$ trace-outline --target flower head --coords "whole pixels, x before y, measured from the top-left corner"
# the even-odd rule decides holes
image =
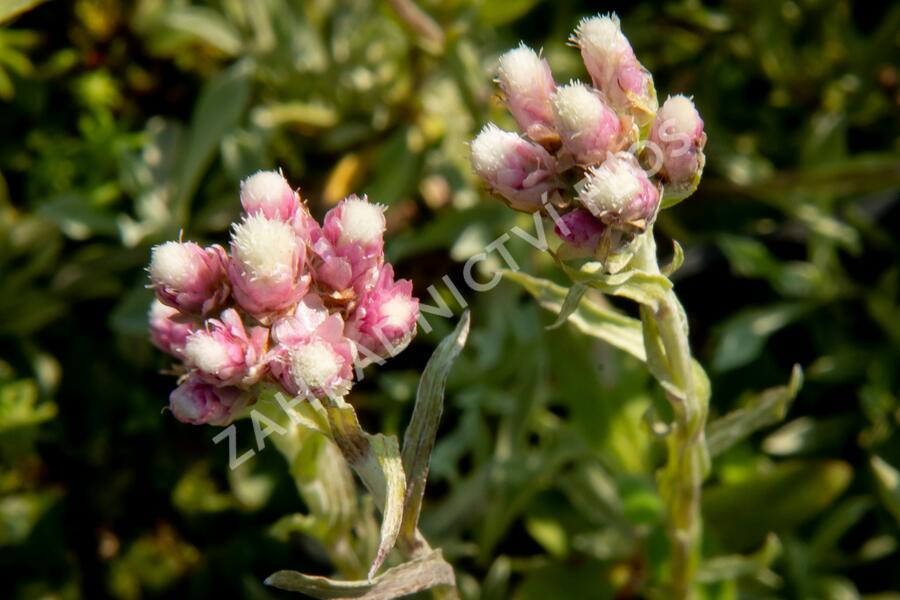
[[[617,151],[623,143],[623,127],[616,112],[606,104],[597,92],[584,84],[574,82],[558,89],[551,99],[557,126],[563,145],[575,158],[580,164],[595,164],[603,161],[608,153]]]
[[[555,189],[555,160],[543,147],[523,139],[516,134],[502,130],[492,124],[487,124],[471,144],[471,159],[474,170],[492,189],[503,197],[513,209],[528,212],[534,212],[540,209],[544,195]]]
[[[258,215],[246,216],[242,222],[234,226],[231,245],[232,258],[229,264],[228,273],[235,299],[242,308],[258,318],[265,319],[270,315],[291,308],[306,292],[310,283],[310,275],[304,271],[307,245],[290,224]]]
[[[148,314],[150,334],[151,341],[157,348],[178,358],[184,358],[183,352],[188,336],[196,329],[196,325],[190,320],[185,318],[179,311],[154,299]]]
[[[171,241],[154,247],[151,251],[151,260],[149,270],[151,283],[160,301],[187,314],[206,315],[222,305],[227,298],[229,290],[225,276],[227,257],[223,249],[216,245],[205,249],[192,242],[179,242]]]
[[[535,51],[522,44],[520,46],[507,52],[500,57],[498,73],[500,86],[505,94],[510,111],[522,131],[533,140],[539,143],[548,144],[555,140],[554,117],[550,99],[556,87],[549,65],[546,60],[541,58]]]
[[[196,376],[190,376],[170,394],[169,407],[174,415],[180,422],[198,425],[207,424],[221,426],[228,425],[238,411],[247,405],[249,398],[247,393],[238,388],[227,386],[215,386]]]
[[[412,283],[408,280],[394,281],[393,267],[388,264],[382,270],[375,286],[367,292],[348,321],[345,330],[346,335],[355,341],[364,362],[370,362],[374,356],[385,358],[395,355],[404,349],[409,343],[416,331],[416,322],[419,315],[419,302],[412,294]]]
[[[263,358],[268,336],[268,329],[261,327],[251,327],[249,333],[245,328],[238,313],[233,309],[226,309],[218,319],[209,319],[206,323],[206,329],[193,332],[187,339],[184,349],[185,362],[195,370],[200,378],[217,385],[251,385],[259,379],[264,367]]]
[[[383,236],[386,226],[383,206],[369,202],[366,197],[361,198],[352,195],[341,202],[325,215],[323,228],[314,237],[312,248],[316,258],[314,267],[316,283],[330,293],[335,300],[347,300],[362,292],[365,287],[372,284],[384,259],[384,247]]]
[[[241,182],[240,191],[240,199],[245,214],[250,215],[260,214],[269,219],[278,220],[287,222],[292,220],[300,205],[297,195],[280,172],[276,171],[259,171]]]
[[[639,124],[644,125],[652,120],[657,108],[657,98],[651,75],[638,61],[629,42],[622,31],[618,17],[614,15],[598,16],[582,19],[570,40],[580,49],[582,58],[595,86],[605,94],[615,109],[633,114]]]
[[[339,314],[329,314],[321,303],[308,302],[299,304],[295,315],[283,317],[273,325],[273,337],[277,344],[269,359],[269,370],[289,393],[306,397],[343,396],[349,389],[352,383],[354,361],[356,357],[355,349],[350,341],[343,334],[344,324]]]
[[[609,157],[602,165],[590,168],[578,194],[578,200],[597,218],[607,225],[630,226],[642,231],[654,220],[659,204],[659,192],[632,155],[627,153],[619,153]]]
[[[662,156],[662,166],[661,175],[667,183],[678,187],[693,186],[701,175],[705,162],[705,157],[703,151],[706,141],[703,122],[692,101],[683,95],[676,95],[668,98],[658,112],[650,133],[650,140],[660,148]]]

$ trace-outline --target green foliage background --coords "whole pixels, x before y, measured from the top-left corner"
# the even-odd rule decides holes
[[[714,417],[740,407],[754,394],[787,381],[795,362],[805,370],[805,383],[782,423],[765,429],[716,457],[704,504],[708,563],[701,569],[707,598],[900,599],[900,475],[900,368],[900,86],[900,5],[889,3],[805,0],[570,3],[530,1],[427,0],[420,4],[443,29],[444,41],[399,19],[389,3],[370,0],[55,1],[3,0],[0,5],[0,579],[4,598],[288,597],[260,584],[281,567],[328,574],[330,568],[312,539],[275,521],[304,509],[279,455],[270,447],[236,472],[229,472],[227,447],[211,443],[216,430],[183,425],[161,411],[174,381],[161,373],[167,362],[145,339],[145,271],[150,245],[178,236],[221,242],[238,211],[237,183],[254,170],[280,166],[318,214],[352,190],[389,205],[389,256],[427,302],[430,284],[461,312],[441,278],[446,273],[461,289],[463,262],[515,223],[532,232],[533,223],[488,197],[469,172],[466,143],[488,119],[510,126],[490,80],[496,55],[522,40],[545,51],[558,81],[584,76],[577,52],[564,44],[579,17],[614,9],[661,93],[692,93],[706,124],[708,169],[696,196],[662,215],[657,230],[684,245],[686,261],[674,280],[690,317],[693,347],[712,375]],[[663,399],[639,361],[568,326],[547,331],[554,318],[519,286],[509,280],[487,293],[465,292],[474,320],[470,343],[453,372],[422,518],[423,530],[455,566],[465,598],[628,598],[661,568],[667,548],[652,473],[662,457],[649,425],[666,414]],[[351,398],[370,429],[403,434],[420,369],[452,321],[433,318],[434,329],[356,388]],[[560,280],[548,258],[514,237],[508,246],[525,272]],[[239,445],[253,447],[252,431],[240,429]]]

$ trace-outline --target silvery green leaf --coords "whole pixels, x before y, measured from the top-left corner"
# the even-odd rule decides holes
[[[370,580],[340,581],[318,576],[312,576],[293,571],[284,570],[274,573],[264,583],[284,590],[303,593],[316,598],[338,600],[350,599],[373,600],[389,600],[440,586],[452,586],[455,582],[453,570],[448,563],[444,561],[438,549],[428,554],[387,570],[382,574]]]
[[[744,407],[733,411],[712,422],[708,427],[707,434],[708,447],[712,456],[717,456],[746,438],[757,430],[781,421],[784,417],[791,403],[796,396],[803,383],[803,373],[799,365],[795,365],[787,385],[768,389],[751,398]]]
[[[555,329],[563,325],[578,307],[588,287],[582,283],[575,283],[569,288],[557,318],[554,323],[547,327],[548,330]]]
[[[400,530],[406,491],[406,481],[397,440],[394,436],[372,435],[365,432],[360,425],[353,407],[340,400],[331,399],[327,408],[334,440],[349,463],[372,495],[376,505],[382,513],[381,533],[379,547],[368,574],[371,579],[383,563],[394,546]]]
[[[444,389],[449,372],[466,342],[470,324],[470,313],[466,310],[453,332],[440,343],[424,369],[418,387],[416,401],[411,419],[404,436],[402,457],[403,468],[407,481],[402,523],[402,533],[407,543],[414,544],[421,505],[433,450],[443,408]]]
[[[665,276],[640,270],[630,270],[609,274],[604,272],[604,266],[600,263],[590,262],[577,269],[563,263],[559,263],[574,283],[581,283],[607,294],[627,298],[649,307],[654,311],[658,310],[660,304],[672,288],[672,283]]]
[[[623,315],[614,309],[602,306],[588,299],[582,297],[575,309],[569,317],[568,321],[584,334],[600,339],[628,353],[642,361],[646,360],[641,324],[639,320]],[[557,314],[561,311],[567,295],[567,289],[549,280],[534,277],[520,272],[503,271],[504,277],[519,284],[536,299],[543,308]]]
[[[680,268],[684,261],[684,252],[682,246],[677,241],[673,240],[673,256],[671,262],[661,269],[663,275],[670,276]]]

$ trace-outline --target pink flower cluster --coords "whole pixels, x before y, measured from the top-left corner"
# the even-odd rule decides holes
[[[255,399],[254,386],[263,381],[278,384],[291,395],[307,397],[342,396],[350,390],[356,370],[394,355],[406,347],[414,335],[419,311],[410,280],[395,280],[393,268],[384,258],[385,208],[356,196],[347,197],[325,215],[322,226],[313,218],[299,196],[278,171],[258,172],[241,183],[242,220],[233,226],[229,251],[217,245],[204,248],[192,242],[172,241],[153,247],[148,272],[156,297],[149,314],[150,338],[156,346],[179,360],[180,384],[170,397],[170,409],[177,419],[186,423],[224,425]]]
[[[499,58],[498,81],[511,114],[524,136],[488,124],[471,143],[471,158],[474,170],[510,207],[523,212],[547,212],[548,203],[553,206],[557,234],[573,249],[592,254],[607,231],[640,234],[655,220],[664,191],[685,196],[696,188],[705,162],[703,152],[706,140],[703,123],[690,98],[673,95],[659,108],[651,74],[640,64],[615,15],[597,16],[582,20],[570,40],[578,48],[593,85],[575,81],[558,86],[545,59],[524,44],[505,53]]]

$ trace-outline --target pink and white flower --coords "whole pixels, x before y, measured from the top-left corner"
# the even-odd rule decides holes
[[[652,76],[638,61],[628,40],[621,30],[620,21],[615,14],[604,16],[599,15],[581,20],[570,41],[580,48],[582,58],[595,86],[603,92],[615,109],[632,114],[640,125],[644,125],[653,120],[658,104]]]
[[[277,344],[268,357],[269,370],[276,379],[289,393],[305,397],[342,396],[348,392],[352,383],[354,363],[356,356],[354,345],[343,335],[344,324],[339,314],[330,314],[317,298],[299,304],[294,315],[280,318],[272,327],[272,335]]]
[[[180,359],[184,358],[184,348],[188,337],[197,327],[194,322],[172,307],[164,304],[155,298],[148,313],[150,336],[151,342],[159,349]]]
[[[609,153],[619,150],[623,144],[624,138],[622,123],[614,110],[607,105],[595,90],[579,82],[573,82],[558,89],[551,99],[556,121],[556,126],[565,149],[582,165],[596,164],[603,161]]]
[[[263,359],[266,348],[269,330],[264,327],[251,327],[248,332],[245,328],[239,314],[233,309],[225,309],[218,319],[209,319],[206,323],[206,329],[195,331],[188,337],[184,349],[185,362],[204,380],[217,385],[238,385],[247,386],[257,382],[263,373],[265,365]]]
[[[240,199],[245,214],[250,215],[260,214],[268,219],[290,222],[294,217],[300,205],[298,195],[279,171],[259,171],[241,182],[240,189]]]
[[[352,195],[341,202],[325,215],[323,228],[313,234],[312,248],[316,258],[314,266],[316,283],[326,292],[334,292],[338,298],[346,298],[351,291],[358,294],[373,283],[384,260],[384,247],[383,236],[386,226],[383,206],[369,202],[366,197],[361,198]]]
[[[663,164],[660,173],[666,182],[675,186],[691,186],[701,175],[706,160],[703,151],[706,141],[703,122],[693,102],[683,95],[676,95],[668,98],[659,111],[650,132],[650,141],[656,144],[661,151]]]
[[[307,249],[306,241],[298,235],[292,225],[257,214],[243,218],[242,222],[234,226],[231,245],[231,259],[228,270],[228,275],[231,282],[234,298],[243,309],[262,321],[268,320],[272,315],[289,309],[308,291],[311,278],[305,270]]]
[[[556,88],[549,64],[530,48],[522,44],[520,46],[507,52],[500,57],[498,73],[500,86],[504,93],[511,113],[522,131],[533,140],[539,143],[549,143],[555,139],[554,116],[550,98]]]
[[[201,378],[191,375],[170,394],[169,407],[176,419],[184,423],[198,425],[207,424],[219,426],[228,425],[238,412],[249,403],[250,397],[248,393],[238,388],[229,386],[216,386],[205,381]]]
[[[654,221],[660,202],[659,191],[649,179],[634,157],[630,153],[621,152],[611,156],[600,166],[591,168],[587,173],[578,193],[578,199],[584,207],[605,224],[617,226],[628,225],[642,231]]]
[[[416,332],[416,324],[419,314],[419,302],[412,294],[412,282],[408,280],[394,281],[393,267],[389,263],[383,267],[376,285],[365,294],[346,324],[345,334],[357,344],[363,366],[371,362],[376,357],[388,358],[397,354],[407,346]]]
[[[487,124],[471,144],[471,160],[474,170],[488,185],[492,190],[502,196],[513,209],[525,212],[535,212],[541,209],[542,202],[557,185],[555,178],[555,160],[543,147],[523,139],[515,133],[505,131],[492,124]]]
[[[210,313],[223,304],[230,292],[225,275],[228,259],[223,248],[217,245],[204,248],[193,242],[180,242],[170,241],[152,248],[149,270],[151,283],[160,301],[187,314],[203,316]]]

